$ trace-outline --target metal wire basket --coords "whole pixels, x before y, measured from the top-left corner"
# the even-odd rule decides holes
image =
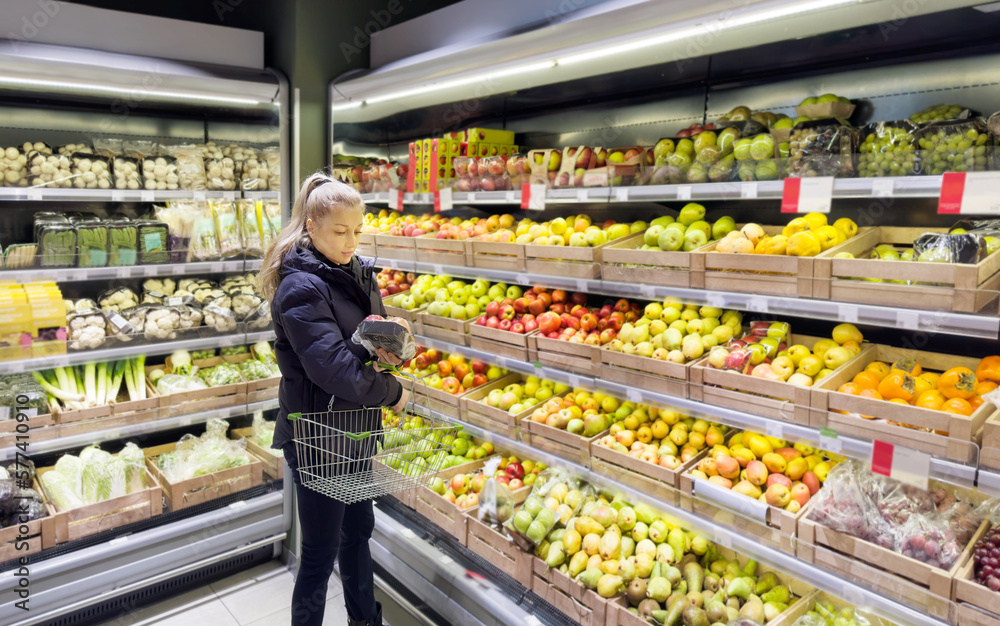
[[[347,504],[399,492],[426,485],[432,475],[441,470],[443,459],[450,448],[441,443],[445,435],[455,430],[453,425],[413,415],[405,410],[401,416],[383,408],[364,408],[355,410],[289,414],[287,419],[292,420],[300,481],[304,486]]]

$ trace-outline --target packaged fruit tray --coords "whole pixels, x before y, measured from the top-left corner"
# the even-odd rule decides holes
[[[389,235],[378,233],[374,235],[376,245],[376,250],[379,258],[400,260],[413,262],[417,261],[415,238],[412,237]]]
[[[507,410],[488,404],[487,399],[496,390],[503,390],[512,384],[519,384],[523,390],[526,377],[517,373],[513,373],[471,390],[460,398],[461,419],[475,425],[509,437],[515,437],[522,421],[530,416],[541,404],[530,406],[513,415]],[[551,395],[544,400],[555,398],[559,399],[559,395]]]
[[[964,552],[959,562],[959,566],[954,578],[954,601],[959,603],[959,623],[963,625],[982,626],[1000,626],[1000,605],[998,601],[997,591],[992,590],[984,584],[977,581],[976,576],[975,546],[980,540],[987,538],[991,529],[989,524],[983,524],[972,539],[971,547]],[[971,605],[983,611],[973,609],[966,605]]]
[[[486,240],[486,236],[481,236],[470,240],[470,255],[473,267],[487,269],[521,272],[525,271],[526,263],[525,251],[528,246],[511,242],[505,242]]]
[[[704,257],[691,252],[655,250],[643,250],[645,233],[637,233],[628,237],[611,242],[602,251],[602,275],[605,280],[652,285],[689,288],[704,288]]]
[[[960,546],[961,554],[948,570],[855,536],[840,532],[811,519],[819,505],[818,498],[799,522],[797,555],[801,560],[819,565],[849,579],[863,581],[872,590],[902,602],[940,619],[952,619],[954,583],[978,536],[982,535],[990,525],[990,521],[984,521],[976,527],[969,542]],[[975,507],[988,497],[973,491],[956,489],[955,493]],[[926,529],[917,532],[926,544],[931,538]],[[896,532],[903,532],[904,526],[896,526]],[[932,483],[931,490],[940,489]],[[853,506],[848,502],[845,507]]]
[[[377,249],[375,235],[371,233],[362,233],[359,238],[359,244],[356,250],[357,255],[371,257],[377,257]]]
[[[725,364],[729,369],[718,368],[710,360],[715,358],[711,351],[708,356],[694,363],[690,370],[689,397],[694,400],[720,406],[747,411],[765,417],[805,425],[812,423],[813,392],[811,387],[798,385],[778,379],[762,377],[743,373],[741,365]],[[787,346],[804,345],[812,354],[820,341],[827,342],[831,348],[838,344],[834,340],[794,334],[785,340]],[[856,362],[862,356],[851,354],[845,364],[829,363],[838,366],[833,372],[841,371],[849,363]],[[871,350],[871,346],[861,346],[861,354]],[[825,367],[826,363],[821,360],[817,365],[817,369]]]
[[[813,387],[813,426],[831,428],[841,434],[866,439],[877,439],[955,461],[970,462],[976,458],[981,429],[995,410],[991,403],[985,402],[977,408],[967,407],[968,415],[881,399],[885,394],[876,390],[880,388],[887,393],[898,396],[907,392],[898,385],[892,385],[894,373],[879,377],[898,362],[908,367],[915,361],[928,376],[956,368],[968,368],[970,377],[967,382],[975,386],[975,373],[981,361],[975,358],[905,349],[882,345],[874,345]],[[873,385],[878,395],[864,391]],[[935,389],[932,383],[927,385],[925,391]],[[870,365],[881,361],[882,366]]]
[[[566,370],[582,375],[591,376],[598,373],[600,361],[600,346],[583,343],[553,339],[538,334],[534,336],[538,352],[538,361],[544,365]]]
[[[527,333],[516,333],[473,323],[469,327],[469,344],[471,348],[499,356],[524,361],[528,361],[528,348],[529,342],[528,338],[531,334],[537,333],[537,329]]]
[[[895,246],[908,248],[922,236],[929,233],[946,235],[945,229],[920,228],[877,227],[862,231],[859,235],[817,257],[814,262],[813,297],[826,300],[907,308],[973,313],[987,309],[996,310],[998,293],[1000,289],[1000,254],[993,253],[977,263],[946,263],[935,255],[934,249],[928,250],[926,261],[900,259]],[[883,258],[869,258],[885,245]],[[853,258],[837,257],[844,253],[851,254]]]
[[[578,278],[601,278],[602,253],[605,248],[611,245],[614,241],[609,241],[594,247],[586,246],[566,246],[528,245],[525,250],[526,264],[526,271],[531,273]]]
[[[814,258],[803,256],[725,253],[717,252],[716,248],[719,242],[714,242],[690,254],[701,258],[692,261],[692,266],[704,267],[704,289],[807,298],[812,297]],[[762,226],[764,234],[768,236],[781,235],[784,226]]]
[[[460,240],[439,238],[433,233],[414,238],[416,262],[435,264],[459,266],[466,266],[471,265],[471,245],[469,240]]]
[[[464,346],[469,346],[469,327],[476,321],[461,319],[449,318],[431,314],[425,311],[417,313],[418,323],[420,327],[420,332],[425,336]]]

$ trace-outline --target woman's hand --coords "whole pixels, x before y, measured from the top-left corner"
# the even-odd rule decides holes
[[[381,348],[377,348],[376,351],[377,361],[374,365],[375,371],[380,372],[385,371],[385,368],[380,367],[379,363],[383,363],[396,366],[400,365],[403,361],[401,359]]]
[[[402,411],[406,406],[408,402],[410,393],[404,386],[402,389],[402,394],[399,401],[396,405],[392,407],[392,410],[398,413]]]

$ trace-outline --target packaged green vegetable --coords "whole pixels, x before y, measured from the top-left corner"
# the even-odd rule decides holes
[[[249,350],[247,346],[239,345],[241,346],[233,346],[223,347],[219,350],[222,356],[230,356],[249,353]]]
[[[164,264],[169,262],[169,232],[166,223],[153,220],[144,220],[136,222],[138,240],[139,264]]]
[[[227,363],[197,371],[198,376],[210,387],[215,387],[244,382],[238,366]]]
[[[271,371],[267,364],[257,360],[254,359],[243,362],[239,366],[240,371],[247,381],[252,381],[265,379],[271,377]]]
[[[108,265],[109,238],[107,225],[98,223],[78,224],[76,228],[77,234],[77,258],[79,267],[104,267]]]
[[[118,453],[118,457],[124,462],[126,471],[126,493],[132,493],[143,490],[146,486],[145,477],[145,457],[142,451],[136,444],[130,442]]]
[[[50,471],[41,475],[40,480],[45,492],[53,503],[62,511],[68,511],[83,506],[84,502],[74,491],[60,472],[54,471]]]
[[[46,224],[39,229],[40,263],[41,267],[71,267],[75,265],[77,244],[75,228],[70,224]]]
[[[126,218],[115,218],[107,222],[108,242],[108,266],[132,266],[137,264],[138,258],[137,230],[134,224]]]
[[[191,249],[188,260],[195,261],[207,261],[221,259],[219,239],[217,232],[216,222],[210,207],[207,203],[202,203],[201,209],[194,219],[192,235],[190,242]]]

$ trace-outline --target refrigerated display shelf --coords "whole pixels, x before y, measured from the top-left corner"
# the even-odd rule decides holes
[[[672,408],[694,417],[700,417],[739,428],[752,430],[788,440],[805,443],[865,461],[871,458],[873,441],[837,435],[836,439],[824,435],[820,429],[784,421],[771,419],[750,413],[630,387],[598,378],[568,372],[539,364],[512,359],[423,336],[415,336],[416,342],[422,346],[491,363],[503,368],[590,390],[599,390],[635,402]],[[966,488],[974,488],[976,483],[977,465],[967,465],[932,456],[930,463],[930,477],[939,481]],[[839,444],[841,450],[831,449]]]
[[[644,202],[754,199],[781,200],[785,181],[776,181],[712,183],[677,185],[657,185],[610,188],[603,187],[581,188],[547,189],[545,194],[546,204],[609,202]],[[942,176],[912,176],[907,177],[857,178],[834,179],[833,198],[935,198],[940,195]],[[499,205],[521,205],[522,191],[518,189],[509,191],[477,192],[454,192],[452,198],[454,204]],[[403,205],[433,205],[434,193],[404,193]],[[389,192],[361,194],[367,204],[388,204]]]
[[[856,606],[871,610],[898,624],[911,624],[915,626],[942,626],[948,622],[937,619],[855,582],[847,580],[814,565],[803,561],[757,537],[744,535],[745,530],[734,529],[713,519],[709,519],[673,504],[652,497],[646,492],[580,464],[494,432],[424,407],[418,407],[418,412],[426,416],[459,424],[472,435],[491,443],[497,448],[507,450],[569,471],[578,477],[596,486],[622,494],[628,501],[644,503],[677,519],[683,526],[735,551],[783,572],[796,575],[800,581],[848,601]],[[734,512],[743,523],[748,521],[740,512]],[[716,507],[718,503],[707,501],[709,505]],[[860,569],[868,567],[858,561]]]
[[[241,404],[230,407],[160,419],[126,426],[121,426],[33,442],[29,441],[28,455],[41,455],[103,442],[141,436],[204,423],[212,419],[226,419],[252,414],[258,411],[274,410],[278,408],[278,399],[274,399],[258,402]],[[13,459],[19,450],[12,446],[0,450],[0,461],[7,461]],[[46,428],[60,428],[57,424]]]
[[[200,262],[154,265],[141,265],[110,267],[76,268],[37,268],[17,270],[0,270],[0,279],[24,283],[39,280],[54,281],[58,283],[137,278],[184,275],[239,273],[260,269],[261,259],[248,260]]]
[[[257,192],[189,190],[160,191],[138,190],[70,189],[34,187],[0,187],[0,201],[48,201],[71,202],[165,202],[181,200],[190,200],[201,201],[210,199],[215,200],[234,201],[242,197],[257,200],[278,200],[280,192]]]
[[[93,362],[116,360],[141,355],[151,356],[169,354],[178,350],[197,350],[251,344],[256,342],[273,340],[275,336],[273,330],[259,332],[222,335],[157,343],[151,343],[77,352],[27,359],[0,361],[0,374],[28,372]]]
[[[391,269],[475,279],[481,278],[496,282],[564,289],[616,297],[641,297],[651,299],[671,297],[698,304],[751,312],[766,313],[917,331],[933,332],[981,338],[996,339],[1000,330],[1000,318],[981,315],[858,304],[800,298],[669,287],[508,271],[380,258],[376,262],[377,266]]]

